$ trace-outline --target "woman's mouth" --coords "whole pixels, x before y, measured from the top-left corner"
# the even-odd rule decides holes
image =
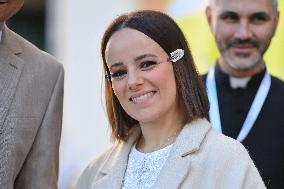
[[[155,91],[152,91],[148,92],[142,95],[134,97],[131,97],[129,100],[135,104],[140,104],[144,102],[146,100],[147,100],[153,96],[156,92]]]

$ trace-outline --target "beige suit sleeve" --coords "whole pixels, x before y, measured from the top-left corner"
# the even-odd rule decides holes
[[[47,107],[42,121],[40,126],[35,137],[34,142],[22,168],[16,179],[14,189],[56,189],[57,187],[58,172],[59,156],[59,146],[61,133],[62,123],[63,97],[63,93],[64,71],[62,65],[60,65],[58,70],[58,77],[55,83],[54,88]]]

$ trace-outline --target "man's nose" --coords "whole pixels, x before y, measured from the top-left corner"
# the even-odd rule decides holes
[[[239,25],[238,27],[237,25],[237,31],[235,33],[235,37],[242,40],[250,39],[252,36],[252,32],[248,21],[241,21]]]

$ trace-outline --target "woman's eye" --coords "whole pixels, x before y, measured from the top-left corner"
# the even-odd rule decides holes
[[[115,79],[115,78],[119,79],[123,77],[127,74],[127,72],[123,70],[119,70],[111,74],[111,77]]]
[[[145,70],[150,69],[157,65],[158,63],[154,61],[144,61],[146,62],[142,62],[140,66],[140,68]]]

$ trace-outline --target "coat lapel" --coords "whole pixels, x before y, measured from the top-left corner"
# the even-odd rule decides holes
[[[6,27],[5,26],[2,36],[3,34],[2,40],[0,44],[0,128],[2,128],[4,122],[8,111],[15,93],[20,77],[24,64],[23,60],[22,60],[17,56],[22,53],[18,43],[13,37],[11,31]]]
[[[12,140],[12,128],[7,125],[5,127],[5,121],[7,116],[15,94],[17,86],[19,82],[22,70],[23,70],[24,62],[17,56],[21,54],[21,49],[17,41],[14,37],[12,32],[6,27],[4,27],[2,35],[2,39],[0,43],[0,168],[1,166],[0,173],[0,178],[1,182],[0,185],[5,184],[10,177],[5,170],[9,170],[9,162],[11,153],[9,152],[13,149],[9,146]]]
[[[123,180],[126,169],[127,168],[128,158],[131,148],[140,134],[140,130],[139,127],[135,127],[130,133],[130,137],[131,136],[126,143],[122,142],[123,143],[118,144],[117,149],[115,153],[111,153],[111,157],[108,158],[108,159],[103,165],[99,172],[101,176],[101,178],[100,178],[93,183],[92,188],[95,189],[120,189],[122,185]]]
[[[210,124],[204,119],[199,119],[186,125],[185,126],[176,140],[173,147],[168,159],[162,169],[158,177],[154,186],[155,189],[160,189],[169,188],[173,189],[180,188],[184,179],[187,177],[191,170],[191,155],[198,151],[206,135],[210,129]]]
[[[169,158],[166,162],[161,171],[160,174],[157,179],[154,186],[154,189],[163,189],[167,188],[174,189],[179,188],[179,186],[188,174],[190,170],[190,167],[191,163],[190,159],[181,157],[181,156],[172,153]]]

